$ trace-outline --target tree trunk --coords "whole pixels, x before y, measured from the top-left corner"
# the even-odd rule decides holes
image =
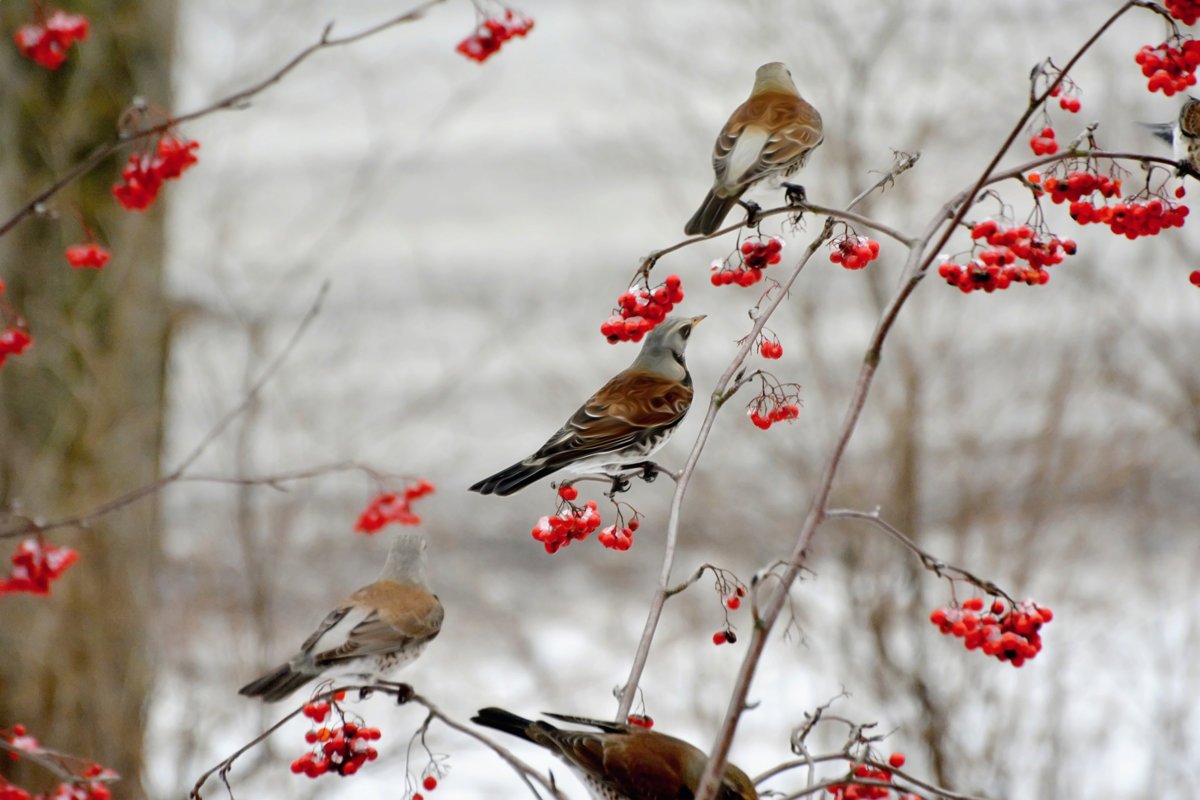
[[[46,203],[51,216],[26,220],[0,240],[0,277],[8,284],[4,298],[28,320],[34,346],[0,367],[0,531],[12,526],[3,511],[49,521],[81,511],[156,479],[160,467],[168,319],[163,292],[163,198],[149,212],[125,212],[110,194],[128,152],[123,152]],[[108,515],[87,529],[60,529],[47,534],[47,541],[77,548],[81,557],[52,588],[52,596],[6,595],[0,599],[0,728],[20,721],[44,746],[100,762],[124,776],[113,788],[116,797],[142,797],[143,739],[155,672],[150,629],[160,538],[156,501],[152,496]],[[32,3],[0,5],[3,37],[0,48],[0,218],[6,218],[55,177],[115,134],[118,117],[135,95],[168,108],[176,7],[166,0],[78,0],[69,9],[92,19],[90,38],[71,49],[68,62],[54,73],[16,54],[11,32],[33,17]],[[114,257],[102,271],[71,269],[63,255],[66,245],[87,241],[74,209],[82,214]],[[42,790],[54,782],[45,772],[0,758],[0,768],[30,790]],[[5,558],[19,540],[0,540]]]

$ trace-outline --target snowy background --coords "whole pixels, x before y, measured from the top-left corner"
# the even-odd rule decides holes
[[[892,164],[892,149],[922,152],[920,164],[864,210],[914,233],[979,172],[1026,104],[1029,67],[1048,55],[1061,65],[1117,3],[755,2],[525,2],[537,28],[480,66],[452,50],[475,22],[470,3],[449,0],[420,21],[312,58],[243,111],[210,116],[184,130],[202,143],[200,164],[169,190],[170,283],[179,321],[171,365],[167,466],[186,455],[281,349],[324,282],[331,286],[319,317],[253,408],[204,454],[199,473],[253,477],[348,461],[433,481],[439,490],[418,504],[447,621],[442,635],[402,677],[459,720],[485,705],[609,717],[627,673],[659,567],[670,483],[637,484],[626,498],[647,516],[630,552],[609,552],[590,540],[548,557],[528,530],[555,506],[546,481],[507,499],[468,494],[464,487],[531,452],[598,386],[632,359],[636,345],[608,346],[597,330],[646,253],[674,243],[709,185],[712,140],[764,61],[783,60],[824,119],[825,141],[800,177],[813,202],[842,205]],[[931,276],[902,313],[835,490],[834,505],[880,510],[936,554],[1055,609],[1042,655],[1019,670],[965,651],[927,623],[928,612],[950,600],[947,587],[872,529],[830,522],[820,532],[794,600],[795,625],[768,648],[732,757],[752,775],[790,757],[787,736],[809,710],[845,690],[836,712],[893,733],[882,748],[906,752],[915,773],[988,797],[1182,796],[1200,780],[1200,720],[1192,693],[1200,656],[1200,601],[1193,583],[1200,557],[1200,382],[1195,365],[1200,294],[1186,283],[1199,243],[1193,227],[1134,243],[1075,225],[1055,206],[1049,224],[1081,245],[1044,287],[965,296]],[[167,490],[168,561],[161,573],[160,684],[152,703],[149,782],[154,796],[174,796],[283,712],[238,698],[235,689],[290,653],[335,601],[373,578],[390,532],[366,539],[350,529],[377,484],[350,471],[273,488],[187,483]],[[886,241],[881,259],[859,274],[816,257],[771,325],[786,350],[774,373],[804,386],[800,419],[760,433],[732,402],[719,419],[684,511],[678,580],[708,560],[746,579],[790,549],[880,308],[896,284],[904,251]],[[336,20],[335,34],[357,31],[404,10],[404,3],[190,1],[181,4],[176,109],[186,112],[268,75]],[[646,710],[662,729],[709,748],[745,649],[710,644],[724,620],[707,578],[669,603],[642,685]],[[1093,119],[1112,149],[1163,152],[1136,121],[1172,119],[1179,102],[1146,92],[1133,53],[1164,38],[1163,23],[1146,13],[1119,23],[1075,72],[1084,111],[1053,118],[1064,143]],[[423,715],[379,697],[355,708],[384,732],[380,759],[350,781],[292,776],[286,765],[304,751],[302,722],[293,723],[230,774],[238,797],[400,797],[408,737]],[[687,295],[680,312],[708,315],[688,349],[698,405],[659,458],[675,468],[688,452],[714,380],[730,361],[758,291],[708,285],[708,265],[734,246],[727,236],[665,257],[655,275],[679,272]],[[452,758],[437,797],[520,796],[516,775],[473,741],[436,725],[429,743]],[[792,264],[821,222],[794,231],[774,217],[762,229],[788,239],[783,265]],[[509,741],[520,756],[550,766],[537,749]],[[1011,213],[1024,220],[1028,200],[1010,192]],[[766,785],[795,791],[799,773]],[[748,634],[745,610],[731,620]]]

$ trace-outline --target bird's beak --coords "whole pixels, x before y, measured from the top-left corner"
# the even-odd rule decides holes
[[[706,318],[707,315],[699,315],[694,317],[690,320],[692,328],[693,328]]]

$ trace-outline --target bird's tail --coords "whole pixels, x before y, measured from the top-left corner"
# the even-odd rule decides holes
[[[559,467],[542,464],[529,464],[523,461],[515,464],[497,473],[474,484],[469,490],[484,494],[509,495],[556,471]]]
[[[710,190],[700,207],[684,228],[686,235],[709,235],[716,231],[734,205],[738,202],[739,196],[722,197],[716,195]]]
[[[239,694],[250,697],[260,696],[265,702],[275,702],[283,699],[311,680],[313,676],[293,669],[290,664],[283,664],[275,670],[244,686],[239,690]]]
[[[477,724],[504,732],[519,737],[528,741],[533,741],[528,732],[529,727],[536,723],[518,715],[496,707],[488,707],[479,710],[476,716],[472,717],[471,721]]]
[[[1174,125],[1171,123],[1149,123],[1141,122],[1140,125],[1147,129],[1156,137],[1168,143],[1173,143],[1174,135]]]

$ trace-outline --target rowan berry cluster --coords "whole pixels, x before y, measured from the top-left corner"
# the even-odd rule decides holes
[[[878,257],[880,246],[878,242],[871,238],[857,236],[843,236],[833,240],[830,244],[834,248],[830,254],[830,262],[840,264],[846,269],[853,270],[862,269],[871,261]]]
[[[481,63],[500,50],[504,43],[516,36],[524,37],[534,26],[534,19],[506,7],[501,15],[486,18],[480,21],[474,33],[462,40],[456,47],[457,51],[468,58]]]
[[[32,343],[32,337],[21,327],[9,327],[0,330],[0,367],[4,364],[9,355],[21,355]]]
[[[85,16],[68,13],[59,9],[51,10],[47,16],[45,10],[39,9],[38,13],[39,21],[19,28],[14,35],[15,42],[22,55],[51,70],[56,70],[67,60],[67,50],[74,42],[87,40],[89,32],[89,21]]]
[[[68,246],[65,251],[65,256],[69,264],[76,269],[86,267],[101,269],[107,264],[111,257],[109,251],[95,243],[91,243]]]
[[[944,634],[962,638],[968,650],[980,649],[986,654],[1018,667],[1038,653],[1042,647],[1039,631],[1043,624],[1052,620],[1051,609],[1039,606],[1028,599],[1010,607],[1000,600],[994,601],[989,608],[989,613],[983,615],[984,603],[982,598],[976,597],[965,601],[962,605],[936,609],[929,618]]]
[[[1063,86],[1061,83],[1051,91],[1050,96],[1059,98],[1059,102],[1060,108],[1071,113],[1077,113],[1081,108],[1081,101],[1071,93],[1063,91]]]
[[[785,241],[777,237],[759,238],[745,240],[737,250],[723,260],[713,261],[711,283],[715,286],[735,284],[746,287],[761,281],[763,271],[766,267],[780,262]]]
[[[200,143],[168,135],[159,138],[153,152],[132,154],[122,174],[122,183],[114,185],[112,192],[119,203],[128,210],[145,210],[153,204],[165,180],[175,179],[198,160],[193,151],[199,148]]]
[[[759,345],[759,353],[763,358],[774,360],[781,358],[783,354],[783,349],[781,344],[776,338],[768,338],[764,335]]]
[[[647,729],[651,729],[654,725],[654,721],[650,716],[642,714],[631,714],[627,716],[627,722],[630,724]]]
[[[1195,0],[1164,0],[1164,4],[1169,14],[1189,26],[1195,24],[1200,17],[1200,3]]]
[[[296,774],[305,774],[312,779],[331,771],[343,776],[355,774],[365,762],[375,760],[379,753],[369,743],[382,738],[379,729],[347,720],[338,702],[344,698],[344,692],[339,692],[333,698],[333,703],[322,701],[310,701],[304,705],[303,714],[314,721],[314,727],[305,733],[305,741],[314,748],[291,763],[291,771]],[[324,724],[332,708],[337,711],[341,723]]]
[[[971,236],[977,243],[981,240],[989,246],[978,249],[972,260],[965,265],[946,263],[939,267],[938,274],[951,285],[966,293],[981,289],[987,292],[1005,289],[1015,282],[1022,282],[1028,285],[1043,285],[1050,279],[1046,268],[1062,262],[1065,256],[1074,254],[1078,248],[1073,240],[1054,237],[1043,238],[1027,225],[1001,227],[999,223],[989,219],[973,225]],[[1026,263],[1018,266],[1018,260]]]
[[[53,794],[33,796],[25,790],[0,778],[0,800],[92,800],[110,800],[111,792],[105,782],[118,778],[116,773],[96,763],[73,758],[65,758],[50,751],[43,751],[36,739],[28,734],[24,725],[16,724],[7,730],[0,730],[0,737],[10,745],[9,756],[12,760],[19,760],[22,753],[44,753],[56,756],[55,761],[74,777],[73,781],[60,783]]]
[[[1059,148],[1058,144],[1055,138],[1055,132],[1052,127],[1047,126],[1037,135],[1031,137],[1030,142],[1031,149],[1035,155],[1051,155],[1057,152]]]
[[[652,290],[647,287],[636,287],[622,294],[618,300],[618,309],[601,326],[601,333],[613,344],[622,341],[638,342],[647,333],[659,324],[684,297],[680,276],[671,274],[658,286]]]
[[[50,595],[50,584],[57,579],[73,564],[78,560],[78,552],[70,548],[51,545],[34,538],[21,541],[10,558],[13,566],[7,579],[0,580],[0,595],[7,593],[25,592],[38,595]]]
[[[771,427],[774,423],[798,418],[800,385],[794,383],[780,384],[763,373],[762,378],[762,388],[759,395],[750,401],[747,408],[751,422],[758,428],[765,430]]]
[[[727,643],[731,644],[736,643],[737,637],[734,631],[728,629],[716,632],[712,637],[713,644],[719,646]]]
[[[1155,236],[1165,229],[1183,226],[1189,211],[1186,205],[1176,205],[1167,199],[1153,198],[1143,202],[1129,200],[1109,206],[1097,206],[1081,201],[1070,204],[1069,211],[1071,218],[1081,225],[1093,223],[1108,225],[1114,234],[1122,235],[1131,240],[1144,236]]]
[[[1075,202],[1098,191],[1106,199],[1121,195],[1121,181],[1105,175],[1085,172],[1073,171],[1061,179],[1053,177],[1046,178],[1043,182],[1037,173],[1030,173],[1029,180],[1036,185],[1040,185],[1044,191],[1049,192],[1053,203]]]
[[[1169,97],[1178,92],[1185,90],[1196,83],[1195,71],[1200,64],[1200,40],[1189,40],[1183,42],[1180,48],[1172,47],[1167,41],[1155,47],[1147,45],[1142,47],[1135,57],[1135,61],[1141,66],[1143,75],[1148,78],[1148,90],[1152,92],[1161,90],[1165,96]]]
[[[552,554],[576,540],[583,540],[600,526],[601,521],[596,502],[591,500],[587,501],[583,507],[577,507],[572,501],[578,497],[578,491],[569,485],[559,489],[560,505],[555,515],[541,517],[532,531],[533,538],[543,543],[546,552]]]
[[[639,520],[634,516],[625,526],[611,525],[601,530],[598,535],[599,542],[605,547],[620,551],[628,550],[632,545],[632,536],[639,526]]]
[[[826,790],[837,800],[880,800],[889,796],[893,789],[880,785],[850,782],[830,785]],[[853,771],[854,777],[890,784],[892,780],[892,772],[886,768],[877,768],[864,763],[857,765]],[[899,769],[906,761],[902,753],[892,753],[887,762],[892,769]],[[905,794],[899,800],[919,800],[915,794]]]
[[[394,522],[403,525],[420,525],[421,519],[411,511],[411,502],[435,491],[435,487],[427,481],[422,480],[405,488],[402,493],[390,492],[379,494],[370,501],[367,507],[360,515],[355,526],[355,531],[368,534],[373,534],[390,523]]]

